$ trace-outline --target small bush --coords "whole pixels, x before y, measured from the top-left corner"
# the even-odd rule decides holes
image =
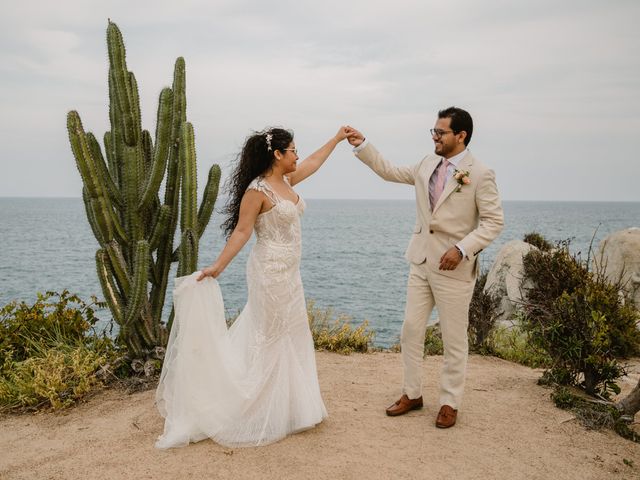
[[[439,323],[426,328],[424,342],[424,357],[428,356],[443,355],[444,350]],[[395,353],[401,352],[401,343],[399,342],[392,345],[388,350]]]
[[[533,250],[523,258],[525,276],[534,286],[525,291],[524,324],[533,343],[548,354],[552,361],[551,370],[545,374],[547,379],[560,384],[579,386],[592,395],[601,395],[607,399],[611,392],[618,393],[619,389],[615,382],[624,372],[617,359],[637,354],[640,343],[640,335],[636,327],[637,313],[632,305],[623,303],[618,293],[620,285],[609,284],[602,274],[590,272],[586,263],[581,261],[579,257],[571,255],[568,248],[569,243],[565,242],[556,249],[548,252]]]
[[[554,246],[540,234],[536,232],[531,232],[524,235],[523,241],[538,248],[540,251],[546,252],[550,251]]]
[[[551,360],[548,354],[531,341],[530,334],[517,325],[511,327],[500,326],[491,332],[487,342],[488,347],[487,352],[497,357],[532,368],[550,367]]]
[[[438,324],[431,326],[427,327],[425,335],[424,346],[424,356],[443,355],[444,350],[440,326],[438,322]]]
[[[315,307],[314,301],[308,301],[307,308],[309,323],[312,334],[314,345],[317,350],[324,350],[346,354],[354,352],[369,352],[375,333],[368,329],[368,322],[365,320],[359,327],[352,327],[352,318],[345,315],[340,315],[335,318],[332,309],[321,310]]]
[[[490,353],[490,347],[487,342],[489,337],[495,326],[501,299],[498,295],[486,292],[484,289],[486,282],[488,273],[485,271],[479,275],[476,281],[472,298],[469,308],[469,323],[468,327],[469,347],[471,351],[479,353]]]
[[[0,309],[0,410],[49,406],[55,409],[68,406],[102,383],[97,374],[115,355],[115,348],[112,341],[104,334],[100,335],[93,329],[97,321],[92,307],[103,306],[92,296],[92,303],[87,303],[65,290],[61,293],[50,292],[39,294],[34,304],[11,302]]]
[[[7,366],[5,373],[0,378],[0,406],[6,409],[16,409],[20,408],[50,406],[54,409],[64,408],[71,405],[97,387],[102,384],[96,375],[97,371],[109,361],[107,355],[98,353],[81,344],[76,346],[64,345],[39,351],[37,355],[20,362],[16,362]]]

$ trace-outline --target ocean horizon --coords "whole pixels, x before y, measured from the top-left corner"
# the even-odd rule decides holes
[[[336,313],[350,316],[356,325],[366,320],[376,333],[375,345],[387,347],[397,342],[403,317],[408,265],[403,256],[415,221],[415,200],[357,200],[305,198],[308,206],[302,221],[303,251],[301,270],[306,297],[313,300],[318,308],[330,308]],[[3,246],[0,250],[0,306],[13,300],[31,302],[36,299],[36,292],[67,289],[87,299],[91,295],[102,296],[95,270],[94,256],[98,245],[87,222],[82,200],[77,197],[13,197],[0,197],[0,236]],[[570,250],[586,256],[591,244],[596,248],[601,240],[615,231],[640,226],[640,202],[542,201],[511,200],[502,202],[505,212],[505,230],[480,256],[481,268],[489,269],[500,247],[511,240],[519,239],[534,230],[553,242],[570,239]],[[245,265],[253,238],[219,278],[228,316],[236,315],[246,300]],[[218,211],[223,200],[219,198],[216,211],[200,243],[199,267],[210,264],[224,246]],[[111,316],[106,309],[97,314],[105,326]],[[166,311],[171,301],[170,288],[166,300]]]

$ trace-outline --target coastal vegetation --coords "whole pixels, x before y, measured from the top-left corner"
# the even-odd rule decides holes
[[[486,272],[479,277],[470,307],[469,346],[471,352],[499,357],[531,367],[545,369],[539,383],[553,387],[552,399],[559,407],[569,409],[589,428],[610,427],[625,437],[638,441],[638,436],[628,425],[639,408],[637,387],[629,396],[614,403],[610,399],[620,392],[617,382],[625,372],[624,359],[640,354],[640,334],[637,328],[639,317],[632,300],[621,295],[620,285],[607,281],[602,272],[590,270],[589,263],[569,251],[569,242],[561,242],[549,250],[532,249],[524,258],[523,299],[511,324],[498,323],[500,301],[485,290]],[[0,410],[15,410],[68,407],[104,385],[121,384],[121,378],[146,378],[142,388],[152,388],[162,364],[163,350],[159,345],[145,360],[132,358],[127,344],[115,333],[118,324],[111,318],[106,329],[98,332],[95,309],[107,306],[93,297],[87,303],[69,292],[40,294],[33,304],[11,302],[0,309]],[[346,354],[373,351],[374,333],[365,322],[355,323],[351,317],[318,307],[312,299],[307,303],[309,323],[316,349]],[[428,327],[425,337],[425,354],[442,355],[442,342],[438,324]]]
[[[139,359],[131,359],[128,348],[120,343],[114,333],[115,323],[111,320],[99,331],[96,326],[100,323],[95,310],[106,308],[106,304],[93,297],[87,302],[65,290],[61,293],[51,292],[37,295],[37,300],[31,304],[12,301],[0,309],[0,412],[66,408],[104,387],[124,387],[129,391],[154,388],[161,368],[164,350],[159,346],[144,362]],[[371,351],[374,335],[367,322],[355,326],[352,317],[334,313],[332,309],[319,309],[313,300],[308,300],[309,323],[316,349],[346,354],[357,352],[365,353]]]
[[[607,398],[620,392],[616,380],[625,372],[620,360],[638,354],[640,350],[640,332],[637,327],[638,313],[633,304],[620,296],[621,286],[609,282],[600,271],[590,271],[588,262],[583,261],[579,254],[571,254],[568,242],[561,242],[551,251],[531,250],[523,259],[525,281],[529,280],[532,287],[525,289],[522,322],[525,329],[529,332],[533,345],[545,351],[551,359],[551,366],[545,371],[544,380],[555,384],[579,387],[589,395]]]
[[[58,409],[69,406],[101,386],[110,374],[106,368],[118,356],[114,341],[104,332],[97,332],[95,327],[98,320],[93,309],[105,307],[93,296],[89,304],[66,290],[61,293],[49,292],[39,295],[33,304],[12,302],[0,308],[0,411],[48,408]]]
[[[531,232],[524,235],[523,241],[537,248],[541,251],[546,252],[552,250],[553,244],[549,241],[542,235],[536,232]]]
[[[352,317],[343,314],[335,315],[331,308],[325,309],[321,309],[315,306],[315,302],[311,299],[307,304],[307,310],[311,332],[316,350],[323,350],[346,354],[354,352],[366,353],[370,351],[374,338],[374,332],[368,327],[368,323],[365,319],[359,326],[354,326]]]

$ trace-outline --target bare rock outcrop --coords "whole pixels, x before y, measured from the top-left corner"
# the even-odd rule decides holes
[[[497,319],[498,324],[514,320],[514,315],[522,301],[524,271],[523,262],[523,257],[533,249],[536,248],[530,244],[519,240],[512,240],[504,245],[497,254],[494,264],[488,274],[485,288],[485,292],[501,297],[501,303],[499,308],[500,314]]]
[[[634,227],[612,233],[600,242],[597,252],[593,258],[592,265],[594,271],[602,270],[609,281],[613,283],[621,281],[625,297],[631,299],[635,302],[636,308],[640,309],[640,228]]]

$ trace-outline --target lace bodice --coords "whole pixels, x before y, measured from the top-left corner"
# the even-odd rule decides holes
[[[274,205],[271,209],[260,214],[257,219],[255,225],[255,230],[258,244],[264,242],[282,245],[299,246],[301,240],[300,217],[303,213],[306,206],[302,197],[298,196],[298,202],[294,203],[291,201],[280,197],[263,177],[258,177],[251,182],[247,189],[253,189],[264,193]]]

